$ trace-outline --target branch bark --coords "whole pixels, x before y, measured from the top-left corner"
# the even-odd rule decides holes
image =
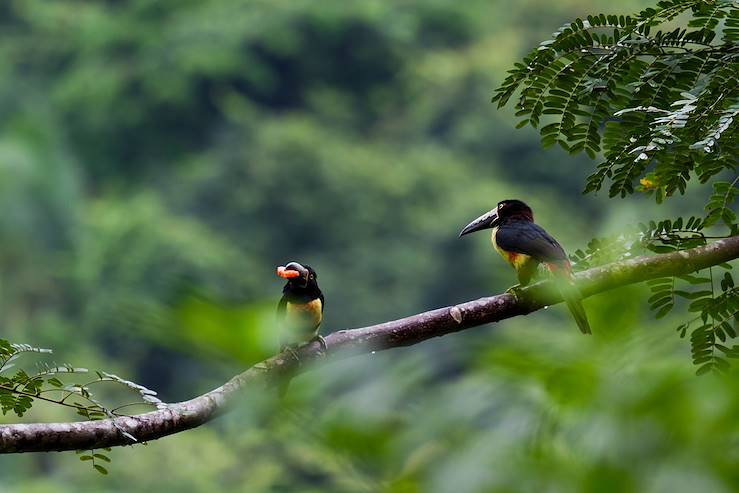
[[[94,421],[66,423],[40,423],[0,425],[0,453],[10,453],[91,449],[125,445],[133,443],[120,432],[124,430],[142,442],[153,440],[202,425],[220,414],[240,391],[255,384],[268,384],[273,376],[302,371],[291,356],[279,354],[238,375],[222,386],[191,400],[170,405],[163,409],[131,417]],[[535,284],[522,290],[518,299],[509,293],[487,297],[449,307],[441,308],[405,318],[367,327],[334,332],[325,338],[329,355],[341,357],[416,344],[425,340],[512,317],[527,314],[562,300],[549,281]],[[585,271],[576,275],[578,287],[585,297],[622,286],[660,277],[681,275],[739,258],[739,235],[698,248],[655,256],[634,258]],[[299,349],[300,360],[304,363],[320,358],[320,347],[317,342]]]

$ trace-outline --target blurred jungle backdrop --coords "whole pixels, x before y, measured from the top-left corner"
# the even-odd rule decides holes
[[[0,3],[0,312],[3,339],[54,348],[53,360],[116,373],[157,390],[164,401],[184,400],[208,390],[276,350],[271,323],[283,282],[273,274],[275,266],[294,259],[314,266],[327,299],[324,332],[380,322],[501,291],[514,284],[514,273],[492,253],[487,237],[456,239],[460,227],[504,198],[522,198],[532,205],[539,221],[571,251],[639,221],[701,213],[705,198],[700,192],[656,206],[650,198],[635,196],[622,200],[580,193],[594,162],[556,149],[543,150],[532,129],[516,130],[512,111],[496,111],[489,99],[511,65],[564,22],[590,13],[635,11],[647,2],[442,0],[362,1],[112,0],[8,0]],[[648,310],[646,286],[630,286],[585,301],[596,336],[583,338],[561,306],[411,347],[328,364],[293,381],[286,405],[275,408],[274,395],[247,393],[232,412],[204,427],[144,445],[112,450],[109,476],[98,475],[72,452],[0,457],[0,492],[419,492],[730,492],[739,490],[739,385],[735,375],[695,377],[687,342],[677,337],[673,315],[657,322]],[[72,413],[38,404],[24,420],[75,420]]]

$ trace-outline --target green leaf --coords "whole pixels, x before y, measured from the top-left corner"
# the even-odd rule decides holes
[[[680,296],[684,298],[693,300],[710,297],[712,296],[712,292],[706,290],[694,292],[690,292],[681,290],[674,290],[674,294]]]
[[[658,320],[662,318],[673,308],[673,304],[667,304],[658,310],[655,316]]]
[[[707,277],[699,277],[691,275],[687,274],[689,275],[685,275],[679,276],[680,279],[690,283],[690,284],[694,285],[701,284],[710,283],[711,279]]]

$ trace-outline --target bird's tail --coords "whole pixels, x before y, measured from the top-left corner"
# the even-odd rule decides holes
[[[573,317],[578,327],[583,334],[591,334],[592,332],[588,321],[587,316],[581,301],[582,297],[574,282],[569,261],[565,264],[548,264],[548,268],[555,278],[557,286],[561,295]]]

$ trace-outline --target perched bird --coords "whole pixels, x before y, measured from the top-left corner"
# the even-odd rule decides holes
[[[494,247],[503,258],[516,269],[520,286],[526,286],[535,274],[540,263],[544,264],[552,275],[563,298],[582,333],[590,335],[591,329],[581,302],[581,295],[574,283],[570,262],[560,244],[541,227],[534,223],[533,213],[530,207],[520,200],[511,199],[499,202],[497,207],[474,220],[462,229],[459,236],[486,229],[492,229],[492,242]],[[512,288],[514,295],[516,287]]]
[[[324,308],[324,297],[317,283],[317,274],[312,267],[295,262],[291,262],[286,265],[277,268],[277,275],[288,280],[283,289],[283,295],[279,302],[277,309],[278,322],[281,330],[280,339],[282,349],[290,349],[301,344],[317,340],[325,351],[326,347],[325,340],[319,334],[319,328],[322,321]]]

